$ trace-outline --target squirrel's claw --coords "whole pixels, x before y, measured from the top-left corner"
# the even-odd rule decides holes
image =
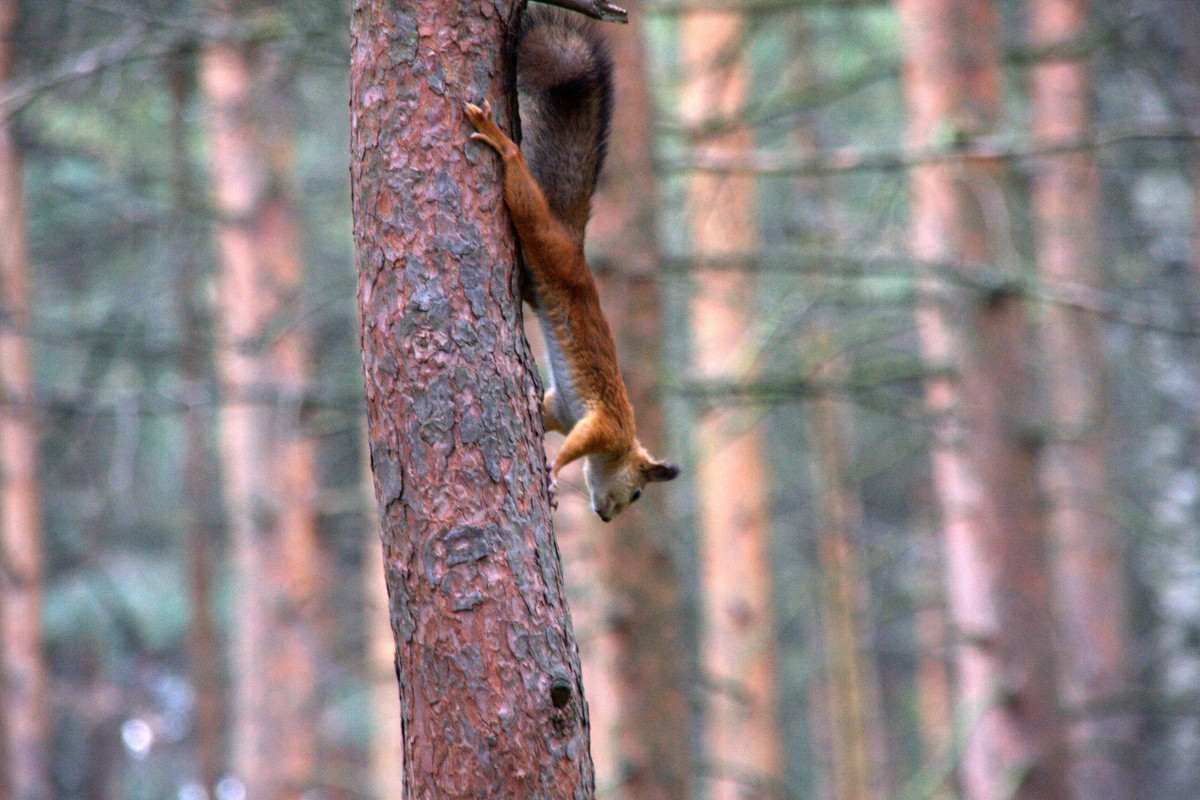
[[[490,101],[485,99],[482,107],[470,102],[464,104],[465,113],[476,128],[482,128],[492,123],[492,112]]]

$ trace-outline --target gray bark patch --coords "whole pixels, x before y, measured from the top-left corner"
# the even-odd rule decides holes
[[[385,509],[393,503],[399,500],[403,493],[403,477],[398,461],[387,446],[382,443],[376,443],[371,446],[370,454],[372,469],[378,487],[381,509]]]

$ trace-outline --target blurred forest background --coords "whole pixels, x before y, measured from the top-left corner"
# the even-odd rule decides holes
[[[686,474],[608,527],[587,512],[579,474],[569,475],[556,525],[584,662],[599,798],[984,799],[1021,784],[1020,755],[1069,773],[1078,798],[1200,798],[1200,10],[1194,0],[659,0],[634,6],[630,27],[607,26],[617,58],[617,124],[589,243],[641,424]],[[0,368],[2,796],[16,798],[379,798],[400,796],[397,691],[365,447],[348,180],[348,5],[334,1],[0,0]],[[244,743],[264,733],[279,742],[279,764],[247,758]],[[290,770],[288,790],[247,792],[270,769]],[[277,540],[254,542],[255,515],[282,515]]]

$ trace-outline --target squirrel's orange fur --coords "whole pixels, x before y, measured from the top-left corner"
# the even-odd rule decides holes
[[[542,159],[530,166],[521,150],[492,120],[490,106],[466,105],[466,114],[478,132],[471,136],[495,149],[504,163],[504,198],[516,228],[532,283],[527,299],[537,312],[547,341],[551,385],[544,398],[546,428],[567,435],[550,471],[553,483],[564,466],[582,457],[593,509],[607,522],[638,498],[646,482],[671,480],[680,473],[677,465],[653,459],[636,439],[633,410],[620,374],[614,341],[602,310],[596,284],[584,256],[583,235],[607,129],[608,62],[600,46],[580,24],[552,12],[527,13],[518,54],[518,73],[523,92],[535,91],[528,118],[523,107],[528,149]],[[545,77],[558,79],[548,86]],[[580,66],[571,71],[573,58]],[[561,51],[563,64],[554,58]]]

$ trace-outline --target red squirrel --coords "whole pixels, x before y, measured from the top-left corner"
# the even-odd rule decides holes
[[[592,509],[607,523],[640,497],[646,482],[673,480],[680,472],[678,465],[654,459],[636,439],[633,410],[619,370],[614,340],[601,308],[597,286],[584,255],[584,231],[590,213],[591,199],[604,157],[611,112],[611,64],[603,40],[588,21],[563,11],[535,8],[523,14],[517,47],[518,92],[524,141],[520,148],[494,122],[487,100],[482,108],[468,102],[464,110],[476,130],[470,138],[486,143],[502,157],[504,172],[504,199],[516,229],[528,270],[525,298],[538,315],[546,342],[550,378],[543,405],[546,429],[567,436],[551,468],[552,492],[563,467],[582,457]]]

